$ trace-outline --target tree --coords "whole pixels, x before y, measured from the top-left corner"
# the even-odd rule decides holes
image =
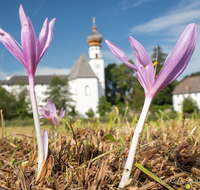
[[[136,81],[134,85],[133,90],[131,96],[132,97],[133,97],[130,102],[132,106],[133,107],[138,109],[142,107],[144,103],[145,95],[144,90],[140,83],[138,82],[140,81]]]
[[[116,98],[119,91],[119,89],[116,81],[114,81],[113,76],[111,72],[112,69],[116,66],[118,65],[115,63],[111,63],[113,64],[108,64],[106,68],[105,69],[105,90],[106,98],[109,103],[110,101],[113,106],[115,103]]]
[[[16,111],[15,113],[16,107],[16,101],[15,96],[11,93],[10,93],[3,88],[0,88],[0,110],[3,110],[4,119],[13,119],[11,118],[16,117]]]
[[[130,97],[131,93],[133,90],[134,85],[137,80],[135,76],[134,75],[134,71],[128,67],[123,63],[119,65],[115,65],[111,70],[112,79],[115,83],[116,81],[117,87],[115,88],[118,88],[115,101],[116,104],[120,102],[125,102],[126,105],[128,105],[132,97]],[[130,59],[129,62],[133,63]]]
[[[49,99],[55,104],[56,108],[60,110],[63,107],[67,112],[71,114],[71,113],[74,109],[73,102],[74,102],[71,97],[72,94],[70,93],[69,86],[67,78],[64,78],[62,79],[56,76],[50,81],[47,93],[48,97],[47,99]]]
[[[93,112],[92,108],[88,108],[90,109],[85,113],[89,118],[94,116],[94,110]]]
[[[100,115],[101,116],[105,116],[105,113],[111,111],[111,103],[106,100],[106,96],[102,96],[99,98],[98,107],[97,105],[98,111],[98,112]]]
[[[186,98],[185,97],[182,103],[182,106],[183,112],[190,113],[197,109],[198,109],[198,107],[196,101],[194,100],[189,96]]]
[[[32,110],[30,106],[29,105],[31,104],[29,96],[29,90],[23,85],[24,84],[19,82],[19,87],[20,85],[19,89],[21,89],[17,92],[15,96],[16,100],[15,107],[16,105],[16,114],[18,118],[22,118],[22,119],[26,117],[31,117],[32,115]]]
[[[175,87],[175,86],[179,83],[175,80],[158,93],[155,96],[152,102],[154,104],[161,105],[168,104],[172,104],[172,93]],[[158,56],[157,60],[158,64],[157,65],[156,74],[158,74],[162,67],[166,59],[167,55],[166,53],[163,53],[162,47],[158,46]],[[154,48],[153,53],[151,57],[153,62],[157,61],[156,60],[156,48]]]

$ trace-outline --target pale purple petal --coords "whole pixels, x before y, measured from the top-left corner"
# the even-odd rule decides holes
[[[36,38],[34,29],[32,24],[29,18],[25,13],[23,8],[21,4],[20,7],[19,12],[22,29],[21,32],[21,43],[24,56],[24,58],[26,65],[26,69],[29,75],[30,72],[31,73],[35,74],[36,66],[37,66],[36,57]]]
[[[59,123],[64,116],[66,111],[66,109],[65,111],[62,107],[60,112]]]
[[[49,110],[52,110],[52,104],[53,104],[50,99],[47,99],[47,104],[46,108]]]
[[[39,35],[39,37],[37,43],[37,60],[38,60],[44,48],[47,41],[48,36],[49,28],[48,18],[46,18],[44,22],[43,26]]]
[[[116,57],[124,63],[130,68],[136,71],[137,71],[137,67],[129,62],[124,52],[117,46],[113,43],[107,40],[105,40],[106,43],[109,48]]]
[[[47,158],[48,154],[48,134],[46,130],[44,128],[43,132],[43,136],[42,139],[43,143],[44,157],[44,162]]]
[[[51,110],[53,115],[56,115],[57,117],[57,110],[55,106],[56,105],[52,103],[52,110]]]
[[[153,85],[155,78],[155,71],[151,59],[148,54],[144,48],[138,41],[131,37],[129,37],[129,40],[133,49],[134,49],[134,59],[137,60],[138,60],[137,65],[139,68],[139,65],[143,66],[145,70],[142,73],[146,75],[142,77],[145,79],[149,89]]]
[[[21,51],[10,35],[0,28],[0,40],[4,45],[18,60],[25,66],[24,56],[23,55]]]
[[[145,95],[148,91],[148,86],[147,81],[145,77],[147,76],[145,75],[144,75],[142,71],[144,69],[141,69],[136,72],[138,80],[143,88],[145,92]]]
[[[188,25],[182,34],[174,49],[167,58],[163,66],[163,67],[159,73],[154,85],[154,93],[157,93],[174,80],[183,72],[187,65],[194,51],[196,43],[197,37],[197,25],[194,23]]]
[[[52,121],[57,127],[59,125],[59,121],[57,117],[55,116],[52,117]]]
[[[49,28],[48,35],[46,42],[41,54],[40,54],[38,58],[38,63],[42,57],[49,47],[51,43],[53,36],[53,29],[56,19],[55,18],[51,20],[49,24]]]
[[[142,64],[145,68],[145,66],[150,65],[152,65],[153,68],[153,64],[151,60],[151,59],[145,49],[138,41],[131,37],[129,37],[129,40],[132,47],[137,54],[138,55],[138,59],[141,65]]]

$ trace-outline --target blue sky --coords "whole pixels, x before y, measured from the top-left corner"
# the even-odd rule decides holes
[[[0,4],[0,27],[7,32],[9,32],[20,44],[20,40],[21,27],[19,17],[19,6],[22,4],[26,13],[30,18],[34,26],[37,38],[46,17],[50,20],[56,17],[56,22],[54,28],[54,34],[52,42],[49,48],[39,64],[37,70],[37,74],[68,74],[74,63],[84,51],[88,57],[88,45],[86,41],[87,36],[91,33],[92,21],[92,17],[96,17],[96,24],[98,28],[98,32],[103,35],[102,49],[102,53],[105,60],[105,66],[112,62],[121,63],[109,50],[104,41],[106,39],[118,45],[127,55],[128,59],[133,59],[133,51],[129,43],[128,37],[131,36],[138,40],[145,48],[150,56],[156,45],[160,45],[165,53],[170,53],[173,49],[177,41],[184,29],[189,23],[194,22],[200,27],[200,0],[108,0],[33,0],[7,0]],[[0,80],[5,79],[6,75],[24,75],[26,72],[22,64],[0,43]],[[200,71],[200,40],[198,36],[196,48],[192,58],[188,66],[179,79],[190,73]]]

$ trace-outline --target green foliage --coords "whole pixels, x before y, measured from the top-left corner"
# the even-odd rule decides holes
[[[94,117],[94,110],[93,112],[92,108],[88,108],[90,109],[85,113],[89,118]]]
[[[15,96],[11,93],[7,92],[4,88],[0,88],[0,109],[4,110],[3,111],[4,119],[10,119],[14,117],[15,117],[15,111],[13,110],[16,110],[16,101]]]
[[[119,111],[120,116],[121,115],[124,115],[127,105],[125,103],[121,102],[118,102],[120,103],[116,103],[118,104],[116,105]]]
[[[115,103],[124,102],[128,105],[130,101],[131,97],[130,98],[130,93],[133,89],[134,84],[137,79],[133,76],[134,72],[133,70],[128,67],[123,63],[124,64],[119,65],[115,65],[115,67],[111,69],[111,75],[113,76],[113,80],[117,83],[118,89],[118,93],[116,98]],[[133,63],[130,59],[129,62],[131,62]]]
[[[145,95],[144,90],[140,83],[138,82],[140,81],[136,81],[132,92],[131,95],[131,97],[133,97],[130,102],[132,107],[138,109],[142,107],[144,103]]]
[[[112,105],[116,104],[115,103],[116,98],[119,91],[119,89],[117,83],[114,79],[112,74],[111,71],[116,65],[117,67],[117,64],[115,63],[111,63],[113,64],[108,64],[106,68],[105,69],[105,80],[106,84],[105,87],[106,97],[108,102],[111,102]]]
[[[62,79],[56,76],[50,81],[47,93],[48,97],[47,99],[49,99],[55,104],[56,108],[60,110],[63,107],[69,114],[70,115],[74,116],[74,114],[76,114],[74,107],[72,104],[74,102],[71,97],[71,92],[70,94],[69,86],[67,78],[64,78]]]
[[[23,119],[31,116],[31,112],[28,105],[30,104],[28,97],[29,92],[28,91],[21,83],[18,91],[14,91],[11,93],[10,93],[3,88],[0,88],[0,110],[2,109],[3,111],[4,119],[8,119],[19,118]]]
[[[197,109],[198,109],[198,107],[196,101],[194,101],[189,95],[186,99],[185,97],[182,103],[182,106],[183,112],[190,113]]]
[[[29,92],[27,88],[22,85],[24,84],[19,84],[20,86],[20,90],[17,94],[16,96],[16,100],[15,107],[16,105],[16,110],[15,114],[16,114],[18,118],[20,118],[24,119],[26,117],[31,117],[32,115],[32,110],[30,106],[28,106],[32,104],[31,103],[29,96]]]
[[[119,103],[120,102],[125,102],[127,106],[128,105],[130,101],[131,97],[130,98],[130,93],[133,89],[133,88],[135,81],[137,81],[136,77],[134,77],[134,71],[126,66],[124,63],[123,63],[119,65],[114,63],[108,65],[105,70],[106,82],[106,97],[108,102],[111,102],[112,105],[115,105]],[[129,60],[130,63],[133,63],[133,61]]]
[[[105,113],[110,111],[111,109],[111,103],[106,100],[106,96],[102,96],[99,98],[98,107],[97,105],[98,111],[98,112],[100,115],[101,116],[105,116]]]

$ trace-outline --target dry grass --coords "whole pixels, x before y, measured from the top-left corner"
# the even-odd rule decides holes
[[[35,177],[37,170],[37,148],[35,138],[32,132],[33,127],[25,127],[9,132],[11,134],[15,132],[26,135],[13,135],[5,137],[0,141],[0,189],[61,189],[83,189],[88,190],[113,189],[117,189],[120,181],[135,126],[137,123],[136,119],[131,123],[123,121],[115,111],[111,115],[110,121],[107,125],[99,123],[97,119],[92,124],[84,124],[78,121],[73,125],[71,130],[68,122],[65,127],[61,126],[57,141],[53,143],[51,137],[51,133],[49,130],[49,153],[48,160],[45,165],[42,176],[37,183]],[[200,129],[198,116],[188,120],[182,115],[173,120],[168,119],[164,121],[163,118],[168,117],[161,113],[156,122],[147,122],[144,126],[143,131],[140,137],[135,160],[136,162],[132,171],[130,185],[124,189],[138,189],[142,190],[151,189],[200,189],[200,145],[199,141],[200,137]],[[5,127],[4,133],[10,128]],[[51,129],[48,125],[44,129]],[[28,161],[25,165],[24,161]],[[74,134],[72,132],[73,128]]]

